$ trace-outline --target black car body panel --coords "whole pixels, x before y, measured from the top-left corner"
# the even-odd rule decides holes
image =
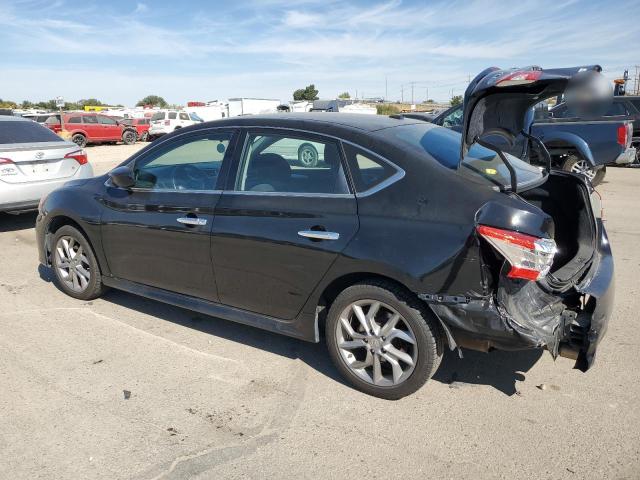
[[[441,128],[410,119],[341,114],[314,113],[241,117],[199,124],[168,135],[144,148],[121,165],[129,167],[168,142],[219,130],[234,132],[213,192],[147,192],[115,187],[107,175],[56,190],[42,202],[36,226],[41,263],[50,264],[50,238],[55,227],[66,222],[77,225],[86,235],[96,253],[105,284],[173,304],[310,341],[319,341],[318,322],[334,291],[362,278],[381,277],[394,281],[413,292],[434,310],[448,336],[450,347],[463,346],[512,349],[546,347],[555,355],[570,341],[570,329],[580,323],[588,337],[573,349],[582,357],[582,368],[590,363],[610,317],[613,298],[613,262],[601,222],[596,248],[586,273],[564,285],[562,293],[539,282],[504,279],[503,264],[479,237],[475,228],[481,224],[507,229],[542,238],[553,238],[559,231],[552,215],[516,193],[505,193],[487,181],[471,181],[452,167],[442,164],[420,147],[396,141],[389,133],[396,127],[416,124],[428,129]],[[348,174],[350,193],[331,195],[234,192],[233,185],[249,132],[288,132],[333,141],[341,144],[342,164]],[[397,170],[389,181],[367,191],[357,191],[345,154],[345,146],[355,146],[389,162]],[[299,237],[299,230],[340,232],[339,238],[330,242]],[[206,219],[206,224],[186,227],[171,221],[180,215]],[[583,182],[576,189],[588,187],[585,182],[569,174],[567,182]],[[585,293],[592,298],[582,306]]]

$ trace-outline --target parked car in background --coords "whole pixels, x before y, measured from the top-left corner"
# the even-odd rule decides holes
[[[179,129],[203,122],[197,115],[188,113],[183,111],[171,110],[167,111],[161,111],[154,113],[150,120],[150,127],[148,131],[148,135],[151,140]]]
[[[137,137],[137,133],[135,128],[131,126],[121,124],[115,119],[105,115],[88,112],[71,112],[62,114],[63,125],[65,131],[69,132],[71,140],[79,146],[84,147],[89,144],[111,143],[122,142],[126,144],[135,144]],[[60,122],[60,114],[50,117],[45,122],[46,126],[58,133],[62,130]]]
[[[93,174],[92,168],[87,159],[86,153],[75,144],[64,140],[49,129],[35,122],[19,117],[2,116],[0,120],[0,211],[9,212],[17,212],[35,209],[41,198],[70,180],[91,178]]]
[[[138,140],[145,142],[149,140],[150,118],[125,118],[119,121],[121,124],[131,126],[136,129],[137,137]]]
[[[106,175],[85,182],[67,185],[48,196],[41,206],[36,224],[40,263],[52,267],[59,288],[72,297],[86,301],[98,297],[109,287],[313,342],[320,341],[319,327],[324,324],[327,347],[337,369],[358,389],[383,398],[398,399],[419,389],[438,367],[445,348],[504,349],[543,349],[575,360],[575,367],[584,371],[592,365],[613,308],[613,262],[597,194],[583,176],[535,167],[480,140],[498,128],[511,137],[521,130],[532,103],[563,91],[571,77],[583,68],[522,71],[485,70],[471,83],[465,95],[465,116],[481,120],[464,126],[461,135],[433,124],[400,116],[356,115],[333,113],[290,113],[236,117],[193,126],[166,136],[133,156]],[[313,168],[296,168],[296,158],[286,159],[279,147],[316,144],[323,160]],[[504,109],[504,97],[520,100]]]
[[[636,150],[632,145],[632,122],[628,119],[626,114],[613,117],[603,117],[586,119],[563,117],[557,119],[553,108],[549,114],[542,113],[536,117],[534,107],[527,114],[523,129],[529,134],[540,139],[551,154],[552,167],[584,175],[595,185],[601,183],[606,173],[606,165],[627,165],[635,160]],[[506,151],[534,164],[543,165],[545,162],[522,134],[518,134],[511,145],[503,147]],[[464,108],[462,104],[452,107],[428,121],[459,132],[464,128]]]

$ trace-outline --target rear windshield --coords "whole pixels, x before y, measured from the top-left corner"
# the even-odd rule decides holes
[[[165,117],[165,112],[157,112],[156,114],[155,112],[151,118],[151,121],[163,120]]]
[[[29,143],[40,142],[65,141],[49,129],[35,122],[29,121],[4,121],[0,123],[0,144]]]
[[[382,131],[385,136],[391,136],[414,149],[424,151],[445,167],[457,171],[461,144],[461,134],[452,130],[425,123],[405,125],[387,129]],[[474,144],[462,162],[460,169],[461,174],[483,179],[492,184],[506,187],[510,187],[510,179],[509,170],[496,153],[477,144]],[[520,186],[538,181],[542,174],[540,168],[531,165],[512,155],[504,153],[516,171],[517,181]]]

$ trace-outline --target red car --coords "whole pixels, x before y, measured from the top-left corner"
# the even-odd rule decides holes
[[[71,140],[81,147],[91,144],[122,142],[126,144],[134,144],[137,139],[137,133],[135,127],[122,124],[115,119],[102,114],[79,112],[74,112],[70,113],[63,113],[62,116],[64,129],[71,133]],[[56,115],[54,120],[49,119],[44,124],[57,133],[61,130],[60,120],[60,115]]]
[[[138,140],[145,142],[149,140],[149,136],[150,120],[149,118],[133,118],[129,119],[124,119],[119,122],[121,123],[130,126],[134,127],[136,129],[137,135]]]

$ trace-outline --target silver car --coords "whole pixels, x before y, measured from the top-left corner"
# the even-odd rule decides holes
[[[93,177],[93,170],[87,159],[86,152],[73,143],[64,140],[47,128],[35,122],[20,117],[0,116],[0,211],[15,213],[35,209],[43,196],[70,180]]]

